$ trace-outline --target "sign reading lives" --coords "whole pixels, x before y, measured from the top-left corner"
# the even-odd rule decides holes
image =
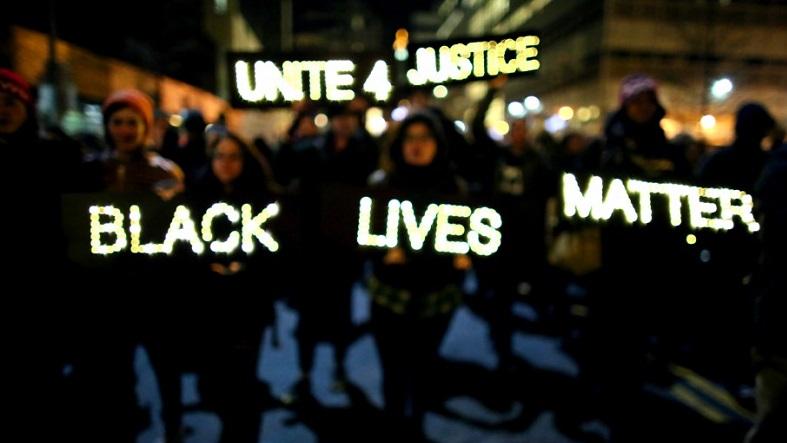
[[[288,106],[292,103],[307,99],[316,102],[347,102],[356,97],[356,91],[362,91],[377,101],[384,102],[390,98],[393,88],[390,78],[390,70],[389,63],[382,59],[368,56],[338,57],[330,59],[293,55],[282,55],[274,57],[256,53],[230,53],[227,58],[230,71],[232,103],[234,107],[255,107]]]
[[[540,67],[540,63],[536,58],[538,54],[539,37],[531,33],[503,36],[494,36],[416,44],[411,44],[408,49],[410,62],[406,75],[408,83],[413,86],[432,85],[490,79],[502,74],[513,76],[520,74],[535,73]]]

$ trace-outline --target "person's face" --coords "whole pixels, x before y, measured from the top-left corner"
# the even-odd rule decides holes
[[[527,141],[527,125],[525,120],[520,119],[513,121],[511,126],[510,137],[512,145],[517,146],[524,146]]]
[[[308,115],[301,118],[298,123],[295,133],[295,137],[298,139],[309,137],[313,137],[318,134],[318,130],[315,124],[312,116]]]
[[[26,108],[22,102],[14,96],[8,93],[0,92],[0,134],[7,135],[17,132],[27,119],[28,117]]]
[[[652,91],[643,91],[632,97],[626,102],[625,107],[626,113],[631,120],[637,123],[644,123],[648,121],[653,117],[657,110],[657,106]]]
[[[341,114],[333,117],[331,121],[333,131],[336,135],[346,137],[351,137],[359,127],[359,123],[357,117],[351,114]]]
[[[108,130],[113,144],[118,151],[125,152],[130,152],[135,150],[144,145],[146,134],[146,128],[145,123],[141,115],[131,108],[126,107],[114,112],[110,117],[108,125]]]
[[[583,135],[575,134],[568,139],[566,143],[566,148],[567,154],[572,155],[577,155],[582,153],[585,149],[587,142]]]
[[[437,153],[437,141],[428,126],[423,123],[417,122],[407,126],[403,143],[403,158],[406,163],[413,166],[427,166],[431,164]]]
[[[225,138],[218,143],[215,149],[212,161],[212,168],[213,172],[220,182],[225,185],[230,184],[241,175],[243,168],[243,156],[242,149],[235,141]]]

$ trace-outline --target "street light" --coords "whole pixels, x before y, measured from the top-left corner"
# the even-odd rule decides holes
[[[514,101],[509,103],[507,108],[509,113],[512,117],[519,118],[524,117],[526,113],[525,107],[522,102]]]
[[[726,78],[721,78],[714,81],[711,87],[711,94],[714,98],[718,100],[722,100],[728,97],[734,89],[734,85],[730,79],[725,77]]]
[[[713,129],[716,125],[716,119],[713,115],[707,114],[700,119],[700,123],[701,127],[705,130],[709,130]]]
[[[529,96],[524,99],[524,104],[527,111],[532,112],[540,112],[542,109],[541,101],[537,97],[533,96]]]

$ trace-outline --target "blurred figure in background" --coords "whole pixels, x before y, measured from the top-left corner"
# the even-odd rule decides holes
[[[713,321],[712,334],[703,338],[703,347],[709,350],[709,365],[714,375],[739,399],[750,405],[753,400],[751,386],[753,382],[749,352],[751,348],[751,313],[753,309],[755,296],[752,278],[757,267],[761,251],[761,245],[758,238],[743,227],[736,225],[731,231],[703,235],[703,246],[707,254],[703,269],[709,292],[713,293],[713,301],[708,308],[708,321]],[[735,189],[752,194],[757,180],[761,174],[769,155],[763,148],[769,143],[768,136],[775,126],[775,121],[767,110],[760,103],[745,103],[737,111],[735,127],[735,139],[731,146],[718,150],[709,156],[699,170],[699,179],[702,185]]]
[[[72,142],[63,143],[57,140],[40,140],[33,87],[16,72],[0,67],[0,144],[8,168],[18,169],[1,177],[7,211],[3,226],[8,234],[4,244],[6,260],[4,267],[5,299],[0,322],[5,340],[4,371],[0,388],[10,414],[6,419],[7,432],[30,441],[79,440],[82,436],[81,423],[74,422],[79,416],[75,407],[80,394],[69,390],[63,368],[73,360],[73,347],[77,339],[70,325],[71,317],[80,311],[71,291],[78,282],[66,260],[66,247],[61,222],[61,194],[78,191],[81,156],[80,147]],[[52,282],[56,282],[64,291],[52,291]]]
[[[514,365],[511,344],[514,320],[512,306],[516,297],[522,297],[536,306],[540,314],[545,315],[544,282],[540,280],[544,274],[546,263],[546,220],[547,200],[557,192],[555,179],[546,161],[530,140],[527,119],[518,119],[512,122],[507,144],[500,144],[490,137],[484,122],[490,104],[507,82],[507,77],[499,77],[489,82],[489,90],[485,98],[480,102],[472,123],[473,147],[477,160],[475,166],[480,172],[482,194],[493,200],[495,206],[499,208],[505,221],[501,233],[506,240],[495,257],[478,263],[476,268],[479,280],[480,292],[488,303],[483,304],[490,310],[485,315],[490,321],[490,332],[499,360],[499,368],[511,371]]]
[[[787,173],[787,145],[783,144],[772,151],[772,155],[755,187],[755,194],[758,204],[763,249],[756,301],[754,347],[753,354],[756,373],[756,390],[757,420],[745,443],[773,443],[787,440],[787,344],[784,339],[787,335],[787,257]]]
[[[298,116],[296,133],[300,138],[286,151],[281,151],[276,166],[282,185],[296,192],[301,202],[300,214],[302,222],[297,262],[292,264],[298,269],[308,269],[309,277],[295,281],[296,294],[292,301],[300,315],[296,331],[301,376],[294,389],[294,398],[302,398],[311,396],[311,374],[314,364],[314,351],[319,342],[326,341],[333,345],[336,365],[334,388],[342,390],[346,384],[345,355],[353,335],[351,319],[351,291],[360,276],[362,263],[358,252],[352,247],[321,231],[321,223],[331,223],[330,210],[334,209],[325,203],[326,196],[340,194],[343,187],[360,188],[365,186],[367,178],[376,167],[378,159],[378,150],[374,141],[361,131],[358,116],[343,105],[335,104],[330,111],[330,130],[322,135],[310,138],[311,124],[306,116]]]
[[[679,339],[685,336],[687,301],[678,294],[692,293],[690,273],[695,260],[694,251],[686,246],[686,232],[671,226],[668,215],[667,199],[653,199],[653,221],[646,225],[628,224],[618,210],[601,230],[602,252],[601,287],[590,306],[589,349],[580,363],[587,378],[600,386],[602,407],[609,423],[613,442],[638,441],[637,433],[644,429],[647,417],[641,413],[643,402],[642,386],[646,378],[660,382],[667,378],[667,364],[674,359]],[[660,123],[666,112],[659,100],[657,84],[652,77],[642,74],[632,74],[622,80],[619,97],[620,107],[605,124],[605,145],[602,153],[600,174],[608,176],[663,182],[687,182],[691,177],[683,152],[668,142]]]
[[[184,171],[186,185],[193,183],[199,170],[205,166],[208,162],[206,137],[205,133],[206,123],[202,113],[196,109],[186,109],[181,112],[182,122],[179,128],[179,138],[176,146],[166,146],[167,149],[162,149],[161,155],[175,162]]]

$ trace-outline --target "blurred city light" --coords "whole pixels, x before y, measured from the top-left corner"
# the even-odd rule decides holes
[[[527,111],[532,112],[539,112],[542,110],[542,106],[541,102],[537,97],[533,96],[529,96],[524,99],[524,104]]]
[[[729,78],[722,78],[717,80],[712,84],[711,89],[711,93],[713,97],[720,100],[728,97],[733,90],[734,86],[732,82]]]
[[[544,121],[544,126],[547,131],[554,134],[563,130],[567,128],[567,121],[558,115],[553,115]]]
[[[448,89],[443,85],[439,85],[433,88],[433,95],[437,98],[443,98],[447,97],[448,93]]]
[[[314,121],[315,125],[319,128],[323,128],[327,126],[328,122],[328,118],[326,114],[322,113],[315,115]]]
[[[568,106],[562,106],[558,111],[558,115],[564,120],[568,121],[572,119],[574,115],[574,112],[572,108]]]
[[[183,117],[178,114],[172,114],[169,118],[169,124],[172,126],[176,127],[180,127],[183,121]]]
[[[514,101],[509,103],[507,108],[509,113],[512,117],[519,118],[524,117],[526,112],[524,105],[518,101]]]
[[[701,127],[705,130],[709,130],[713,129],[716,125],[716,119],[713,115],[707,114],[700,119],[700,123]]]
[[[369,133],[373,136],[378,137],[384,133],[387,129],[388,125],[383,115],[382,109],[376,107],[372,107],[367,110],[366,115],[366,128]]]
[[[498,120],[493,123],[492,126],[493,131],[497,132],[498,133],[503,136],[507,134],[508,133],[510,128],[508,123],[506,121],[502,120]]]
[[[408,113],[408,110],[406,106],[401,105],[397,107],[391,112],[391,117],[393,120],[398,122],[403,120],[407,117]]]
[[[582,122],[586,122],[590,120],[591,118],[591,113],[588,107],[580,107],[577,111],[577,115],[578,119]]]

